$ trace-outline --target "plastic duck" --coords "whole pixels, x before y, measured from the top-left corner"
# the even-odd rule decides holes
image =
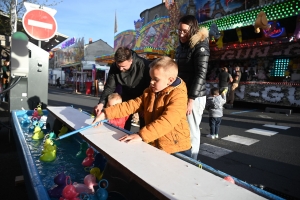
[[[89,174],[85,176],[84,180],[84,184],[94,192],[94,186],[98,185],[97,184],[96,182],[96,178],[93,174]]]
[[[87,157],[82,161],[82,165],[86,167],[92,166],[94,161],[94,156],[93,158],[94,150],[92,148],[88,148],[86,151],[86,153]]]
[[[40,156],[40,160],[46,162],[50,162],[55,160],[56,158],[56,145],[53,145],[53,141],[50,139],[46,139],[44,145],[44,149],[42,151],[42,155]]]
[[[43,113],[40,103],[37,107],[37,111],[39,116],[43,116]]]
[[[57,146],[55,145],[54,144],[52,140],[50,139],[46,139],[44,145],[44,150],[43,148],[42,153],[47,152],[54,151],[55,150],[56,151]]]
[[[76,197],[80,194],[78,193],[77,193],[75,188],[72,184],[70,177],[71,176],[67,176],[66,179],[66,187],[63,189],[62,196],[60,199],[61,200],[80,200]],[[67,180],[70,179],[70,184],[67,184]]]
[[[22,125],[25,126],[29,125],[31,122],[29,119],[29,118],[27,114],[24,114],[21,119],[22,119],[21,122]]]
[[[53,151],[48,150],[44,150],[44,152],[40,157],[39,159],[44,162],[51,162],[55,160],[56,158],[56,150],[51,150]]]
[[[64,172],[62,172],[57,175],[56,175],[54,179],[54,183],[58,185],[57,186],[49,190],[48,191],[49,196],[52,198],[60,198],[62,196],[62,192],[66,185],[66,174],[65,176]]]
[[[98,181],[102,179],[103,173],[101,173],[101,171],[98,167],[94,167],[90,169],[90,174],[94,175],[97,179]]]
[[[61,129],[60,128],[58,136],[61,136],[67,133],[68,132],[68,128],[67,127],[63,125]]]
[[[80,194],[81,193],[83,193],[92,194],[94,191],[93,187],[92,189],[87,186],[87,185],[80,183],[74,182],[73,185],[75,188],[76,192]]]
[[[86,154],[85,153],[88,148],[88,144],[85,142],[84,142],[80,144],[80,150],[76,155],[76,157],[80,157],[83,158]]]
[[[39,114],[37,110],[37,108],[35,108],[33,112],[32,118],[36,118],[38,120],[42,117],[40,116],[39,115]]]
[[[33,133],[32,139],[36,140],[43,139],[44,138],[44,134],[40,127],[39,126],[35,126]]]
[[[106,179],[102,179],[101,181],[100,179],[98,186],[99,184],[99,189],[96,191],[95,196],[98,196],[96,197],[100,200],[106,200],[108,197],[108,193],[106,189],[108,186],[108,181]]]

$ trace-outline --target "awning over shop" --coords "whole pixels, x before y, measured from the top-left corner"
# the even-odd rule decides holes
[[[60,66],[61,68],[74,66],[81,65],[81,62],[75,62],[77,63],[72,63]]]
[[[106,71],[104,70],[109,70],[110,68],[109,66],[96,64],[96,62],[94,61],[82,61],[82,69],[85,70],[92,70],[94,67],[94,65],[97,70],[101,70]]]

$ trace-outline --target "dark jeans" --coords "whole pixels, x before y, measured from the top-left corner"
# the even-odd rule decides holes
[[[132,113],[130,116],[129,114],[129,117],[126,122],[124,128],[125,129],[129,131],[131,130],[131,123],[133,122],[131,122],[133,115]],[[140,117],[139,116],[140,128],[140,129],[144,127],[145,125],[145,123],[144,118]]]
[[[213,135],[217,135],[219,131],[219,128],[221,123],[222,117],[209,117],[209,118],[210,134]]]
[[[191,157],[192,152],[191,154],[191,148],[185,151],[178,152],[176,153],[180,153],[186,156]]]

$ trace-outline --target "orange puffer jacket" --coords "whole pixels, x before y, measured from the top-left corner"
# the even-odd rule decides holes
[[[191,148],[190,136],[190,132],[186,116],[187,106],[187,91],[185,83],[180,79],[181,83],[176,86],[170,86],[166,88],[161,92],[155,93],[149,88],[145,89],[143,95],[137,98],[105,109],[104,111],[108,119],[119,118],[138,112],[143,112],[146,126],[139,131],[139,135],[142,137],[143,141],[152,145],[168,153],[173,153],[187,150]]]

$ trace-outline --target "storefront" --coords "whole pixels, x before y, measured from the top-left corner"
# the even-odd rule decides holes
[[[253,8],[225,16],[215,20],[210,20],[199,24],[210,28],[213,24],[217,25],[220,35],[217,39],[210,36],[210,48],[211,52],[207,77],[207,85],[208,91],[213,85],[218,87],[217,80],[221,67],[227,67],[231,73],[235,66],[239,66],[244,77],[247,77],[241,81],[240,86],[236,92],[236,101],[240,101],[278,105],[285,106],[300,107],[300,19],[299,15],[300,9],[300,2],[289,0],[287,1],[278,1]],[[258,23],[264,13],[267,20],[267,26]]]

